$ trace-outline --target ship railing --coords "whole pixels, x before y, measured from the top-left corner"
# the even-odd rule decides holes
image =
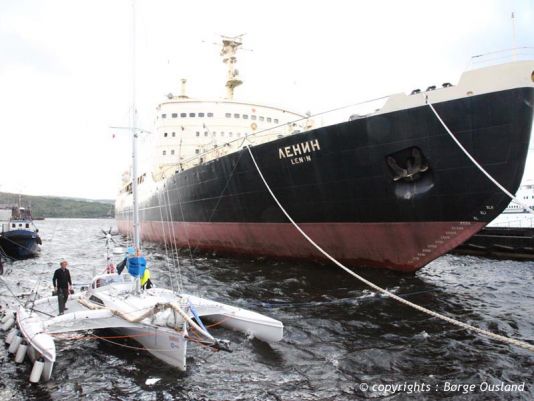
[[[466,70],[474,69],[483,67],[487,67],[508,62],[524,60],[534,60],[534,47],[527,47],[517,47],[499,50],[475,55],[471,57],[467,66]]]
[[[301,133],[307,132],[314,129],[322,128],[339,123],[356,120],[366,117],[378,111],[385,103],[391,95],[387,95],[376,98],[338,107],[314,114],[309,113],[306,115],[288,122],[281,123],[252,133],[247,133],[242,137],[228,141],[222,144],[206,150],[188,159],[162,166],[160,173],[155,176],[155,180],[167,178],[174,174],[211,161],[226,155],[240,150],[247,146],[253,146],[269,142],[284,137]]]

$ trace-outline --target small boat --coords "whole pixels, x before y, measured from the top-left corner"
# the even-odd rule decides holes
[[[16,259],[24,259],[36,256],[40,251],[41,239],[39,235],[39,231],[33,222],[33,220],[30,209],[18,206],[0,208],[0,222],[1,226],[0,241],[0,253],[9,258]]]
[[[228,342],[214,337],[203,323],[212,322],[221,327],[236,330],[263,341],[272,342],[281,340],[284,326],[281,322],[255,312],[186,294],[178,294],[168,289],[154,287],[147,290],[140,290],[136,271],[131,270],[135,260],[142,261],[144,257],[130,257],[130,274],[107,273],[94,277],[89,288],[70,297],[67,303],[68,309],[64,314],[58,315],[58,296],[41,298],[28,307],[21,306],[15,313],[9,312],[2,317],[2,330],[10,330],[5,339],[9,346],[8,352],[14,354],[17,362],[22,362],[26,355],[35,363],[29,381],[50,380],[56,358],[55,340],[58,334],[98,329],[111,329],[138,342],[147,351],[162,361],[182,371],[186,371],[186,357],[188,341],[217,350],[228,351]]]

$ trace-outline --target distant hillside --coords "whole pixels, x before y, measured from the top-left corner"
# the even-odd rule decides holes
[[[114,216],[114,205],[112,200],[85,200],[61,197],[21,195],[21,204],[24,208],[30,206],[34,218],[51,218],[55,217],[62,218],[105,218]],[[19,194],[5,193],[0,192],[0,204],[5,205],[17,205],[19,201]]]

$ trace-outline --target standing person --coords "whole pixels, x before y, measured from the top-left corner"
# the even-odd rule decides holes
[[[59,310],[59,315],[62,315],[67,308],[65,306],[69,294],[72,289],[72,283],[69,270],[67,269],[68,263],[65,259],[60,262],[60,268],[54,271],[53,280],[54,289],[57,293]]]

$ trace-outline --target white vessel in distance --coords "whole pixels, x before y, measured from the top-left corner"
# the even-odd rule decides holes
[[[531,179],[524,182],[519,188],[516,194],[516,198],[520,200],[523,204],[534,210],[534,179]],[[503,212],[504,213],[522,213],[526,212],[525,208],[515,202],[511,202]]]

